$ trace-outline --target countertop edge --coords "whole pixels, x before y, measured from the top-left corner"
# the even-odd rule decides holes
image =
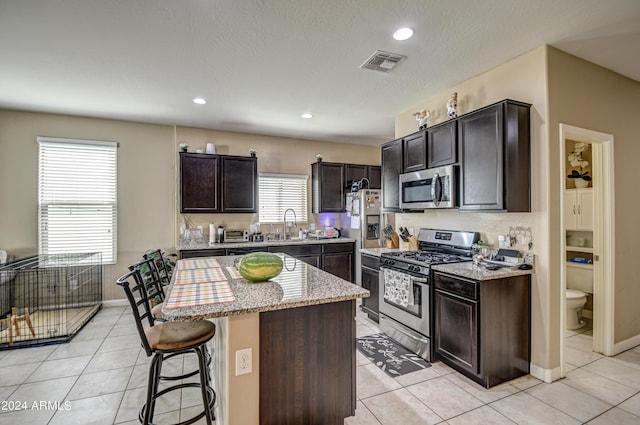
[[[535,270],[522,270],[515,268],[502,268],[498,270],[488,270],[481,266],[476,265],[470,261],[469,262],[442,264],[430,266],[434,271],[438,271],[479,281],[486,281],[533,274]]]
[[[356,242],[355,239],[347,238],[327,238],[325,239],[316,239],[294,240],[289,239],[285,240],[276,240],[260,242],[233,242],[209,244],[210,243],[202,243],[190,245],[187,245],[179,243],[177,245],[176,250],[181,251],[196,250],[209,249],[213,250],[217,249],[236,248],[249,248],[277,246],[296,245],[318,245],[338,243],[352,243]]]

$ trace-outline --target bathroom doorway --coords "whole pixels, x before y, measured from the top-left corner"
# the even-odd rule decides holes
[[[609,356],[614,354],[613,303],[614,286],[613,269],[614,202],[613,179],[613,136],[611,135],[560,123],[560,146],[562,170],[561,183],[562,202],[561,207],[562,217],[561,278],[561,376],[565,377],[567,330],[567,282],[592,277],[593,285],[592,296],[587,297],[588,302],[587,306],[592,313],[592,351]],[[577,180],[582,180],[576,173],[582,176],[586,175],[592,178],[584,189]],[[580,205],[580,194],[584,195],[586,205]],[[573,274],[577,270],[580,274],[578,279]],[[585,224],[581,219],[591,222]]]

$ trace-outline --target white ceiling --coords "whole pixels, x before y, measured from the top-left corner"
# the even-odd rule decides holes
[[[350,143],[377,144],[394,138],[394,115],[461,82],[546,43],[640,81],[640,0],[169,0],[0,0],[0,108],[40,111],[209,128]],[[358,68],[377,49],[409,56],[388,75]],[[402,25],[416,28],[415,36],[404,43],[393,40],[390,33]],[[201,107],[191,102],[193,96],[204,96],[209,102]],[[314,114],[312,121],[299,118],[304,111]]]

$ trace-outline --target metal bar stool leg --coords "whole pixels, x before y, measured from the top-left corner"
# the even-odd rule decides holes
[[[207,352],[206,345],[204,344],[196,349],[198,355],[200,368],[200,386],[207,425],[211,425],[213,420],[215,419],[212,410],[216,397],[214,390],[210,385],[210,375],[208,371],[207,360]]]

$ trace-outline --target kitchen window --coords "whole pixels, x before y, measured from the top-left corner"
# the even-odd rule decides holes
[[[112,264],[116,262],[117,190],[117,146],[117,142],[42,137],[38,137],[39,153],[39,254],[52,254],[101,252],[103,263]]]
[[[259,173],[259,223],[282,223],[285,210],[291,208],[295,211],[297,222],[308,222],[307,195],[307,175],[283,174]],[[292,214],[287,218],[292,219]]]

